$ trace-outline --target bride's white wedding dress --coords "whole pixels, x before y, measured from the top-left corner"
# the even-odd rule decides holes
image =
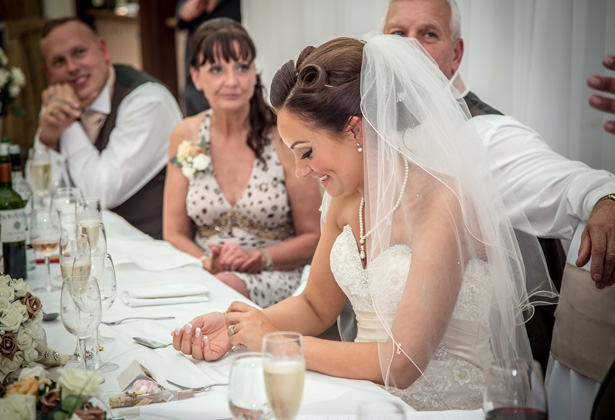
[[[422,376],[406,389],[386,388],[392,393],[400,397],[417,410],[470,409],[482,408],[482,393],[484,386],[484,371],[493,359],[490,343],[489,320],[489,310],[492,293],[489,277],[489,267],[483,260],[472,259],[467,266],[452,317],[442,340]],[[372,342],[387,335],[382,331],[370,295],[370,288],[387,294],[385,299],[379,296],[379,301],[388,301],[388,306],[381,315],[391,320],[394,316],[405,285],[411,262],[411,249],[405,244],[393,246],[374,259],[367,268],[363,269],[354,235],[350,226],[346,226],[337,239],[332,249],[330,259],[331,269],[337,282],[348,297],[356,313],[358,328],[357,342]]]

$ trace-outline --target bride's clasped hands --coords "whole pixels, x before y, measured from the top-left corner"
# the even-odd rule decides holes
[[[196,317],[189,323],[180,328],[176,328],[172,333],[174,349],[179,351],[186,355],[191,355],[194,359],[212,361],[222,357],[234,347],[247,347],[254,351],[261,351],[263,338],[266,334],[278,331],[262,311],[242,302],[233,302],[225,313],[215,312]]]

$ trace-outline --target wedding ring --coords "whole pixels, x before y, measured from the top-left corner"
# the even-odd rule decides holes
[[[234,325],[234,324],[230,324],[232,325],[229,325],[228,329],[230,330],[232,336],[233,335],[235,334]]]

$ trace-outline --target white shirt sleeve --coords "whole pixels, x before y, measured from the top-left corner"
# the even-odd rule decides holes
[[[121,204],[133,195],[151,180],[166,164],[171,131],[182,118],[177,102],[165,87],[157,83],[145,83],[135,89],[122,100],[118,109],[115,127],[111,132],[108,144],[101,152],[91,143],[81,125],[76,123],[63,133],[60,140],[60,149],[67,163],[68,170],[73,181],[82,191],[85,196],[100,197],[103,208],[112,208]]]
[[[615,175],[603,170],[596,170],[579,161],[572,161],[554,152],[538,134],[512,117],[499,115],[483,115],[472,118],[486,149],[490,166],[502,195],[514,194],[519,204],[536,236],[564,239],[570,239],[579,223],[587,221],[595,203],[602,197],[615,191]],[[514,226],[518,209],[506,207]]]

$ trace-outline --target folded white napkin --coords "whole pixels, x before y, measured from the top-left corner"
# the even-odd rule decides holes
[[[169,285],[139,289],[132,289],[125,291],[122,295],[124,303],[128,306],[133,307],[180,304],[204,302],[210,301],[208,294],[209,290],[206,286],[191,284],[174,284],[170,283]]]

